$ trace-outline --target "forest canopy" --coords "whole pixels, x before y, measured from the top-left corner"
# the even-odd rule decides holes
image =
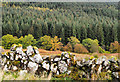
[[[97,39],[99,41],[99,45],[106,50],[109,50],[110,44],[112,42],[116,41],[120,42],[120,29],[118,25],[118,4],[117,2],[99,3],[91,3],[75,2],[71,3],[71,2],[64,3],[60,2],[48,3],[38,2],[40,3],[32,2],[28,2],[24,3],[20,2],[5,2],[7,3],[2,3],[3,8],[2,11],[2,24],[3,22],[2,29],[2,35],[10,34],[19,38],[22,36],[24,37],[25,35],[32,34],[36,40],[38,40],[45,35],[50,36],[53,38],[56,36],[58,36],[58,38],[62,38],[62,40],[61,40],[64,45],[68,44],[69,40],[68,38],[72,37],[71,36],[75,37],[82,43],[83,40],[89,38],[93,39],[93,40]]]

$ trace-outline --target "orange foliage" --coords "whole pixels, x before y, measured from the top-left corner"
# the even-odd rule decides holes
[[[64,45],[63,50],[66,51],[72,51],[72,44],[71,46],[70,42],[65,46]]]
[[[79,53],[89,53],[89,51],[81,44],[76,44],[74,47],[74,52]]]
[[[60,50],[62,46],[62,45],[61,41],[60,43],[61,39],[62,38],[58,38],[58,36],[56,36],[51,40],[52,48],[49,50],[55,50],[53,51]]]
[[[118,53],[119,51],[119,46],[120,46],[118,42],[119,41],[115,41],[115,42],[110,44],[110,52],[114,53]]]

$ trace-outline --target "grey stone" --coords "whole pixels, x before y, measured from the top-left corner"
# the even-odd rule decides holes
[[[65,73],[66,72],[68,67],[65,61],[59,61],[58,63],[58,67],[60,71],[60,73]]]
[[[16,51],[18,54],[22,54],[23,53],[22,48],[23,47],[18,47],[17,46]]]
[[[97,58],[93,58],[89,63],[89,66],[95,63],[95,59]]]
[[[43,61],[43,60],[40,54],[35,54],[34,59],[35,62],[40,63]]]
[[[96,64],[102,64],[103,61],[105,61],[104,57],[101,57],[97,59]]]
[[[55,63],[51,65],[51,70],[53,73],[57,73],[57,67]]]
[[[78,67],[82,67],[83,65],[82,66],[81,61],[76,61]]]
[[[48,61],[43,61],[42,63],[42,67],[47,70],[50,70],[50,63],[49,65]]]
[[[3,71],[8,72],[9,71],[7,65],[8,64],[6,64],[3,69]]]
[[[59,56],[55,56],[53,61],[56,61],[54,62],[59,61],[61,60],[61,57]]]
[[[69,54],[66,52],[62,52],[61,55],[63,59],[69,58]]]
[[[20,70],[20,72],[18,74],[21,76],[25,76],[25,75],[27,72],[27,70]]]
[[[14,66],[12,67],[13,71],[17,71],[18,69],[18,67],[16,66]]]
[[[97,72],[98,74],[101,73],[102,65],[100,65]]]
[[[119,76],[118,72],[113,72],[112,74],[117,78],[119,78]]]
[[[71,72],[71,70],[69,70],[68,69],[67,74],[70,74]]]
[[[38,68],[38,64],[37,64],[33,62],[29,62],[28,64],[29,72],[34,74],[35,72]]]
[[[116,59],[117,58],[113,57],[108,60],[112,63],[116,63]]]
[[[27,52],[26,52],[28,56],[32,55],[34,52],[33,47],[32,46],[28,46],[27,48]]]

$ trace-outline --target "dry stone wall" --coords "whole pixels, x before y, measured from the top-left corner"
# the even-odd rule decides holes
[[[102,72],[111,72],[115,79],[120,79],[120,60],[113,56],[110,58],[109,59],[105,56],[99,57],[100,58],[95,58],[92,56],[88,59],[77,60],[77,58],[73,54],[66,52],[62,52],[62,53],[57,55],[53,57],[45,56],[47,57],[41,57],[41,56],[37,47],[29,46],[28,46],[26,51],[23,51],[22,49],[22,45],[18,44],[20,45],[13,44],[9,52],[4,52],[4,50],[3,49],[0,58],[0,66],[3,70],[7,72],[8,71],[19,71],[20,76],[21,75],[25,73],[30,73],[39,75],[44,72],[45,72],[49,75],[50,72],[52,72],[53,76],[63,74],[70,74],[72,70],[71,71],[70,67],[74,67],[78,69],[83,71],[84,72],[80,74],[83,76],[83,77],[91,79],[91,75],[94,73],[98,74]]]

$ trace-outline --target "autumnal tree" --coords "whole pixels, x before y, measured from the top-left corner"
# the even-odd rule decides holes
[[[74,52],[79,53],[89,53],[89,51],[81,44],[76,44],[74,47]]]
[[[65,51],[70,51],[70,52],[74,50],[72,50],[72,46],[69,41],[68,44],[64,46],[62,50]]]
[[[119,45],[118,41],[116,41],[110,44],[110,52],[114,53],[118,53],[119,51],[119,47],[120,43]]]
[[[45,49],[50,50],[52,47],[52,42],[53,42],[51,37],[46,35],[42,37],[38,40],[37,45],[39,47],[43,49]]]
[[[76,37],[70,36],[72,37],[68,38],[68,40],[73,47],[75,44],[81,43],[80,42]]]
[[[53,51],[59,50],[60,50],[60,49],[62,45],[60,41],[61,41],[61,38],[58,38],[58,36],[54,36],[56,37],[52,38],[52,43],[51,41],[52,47],[50,50],[55,50]]]

